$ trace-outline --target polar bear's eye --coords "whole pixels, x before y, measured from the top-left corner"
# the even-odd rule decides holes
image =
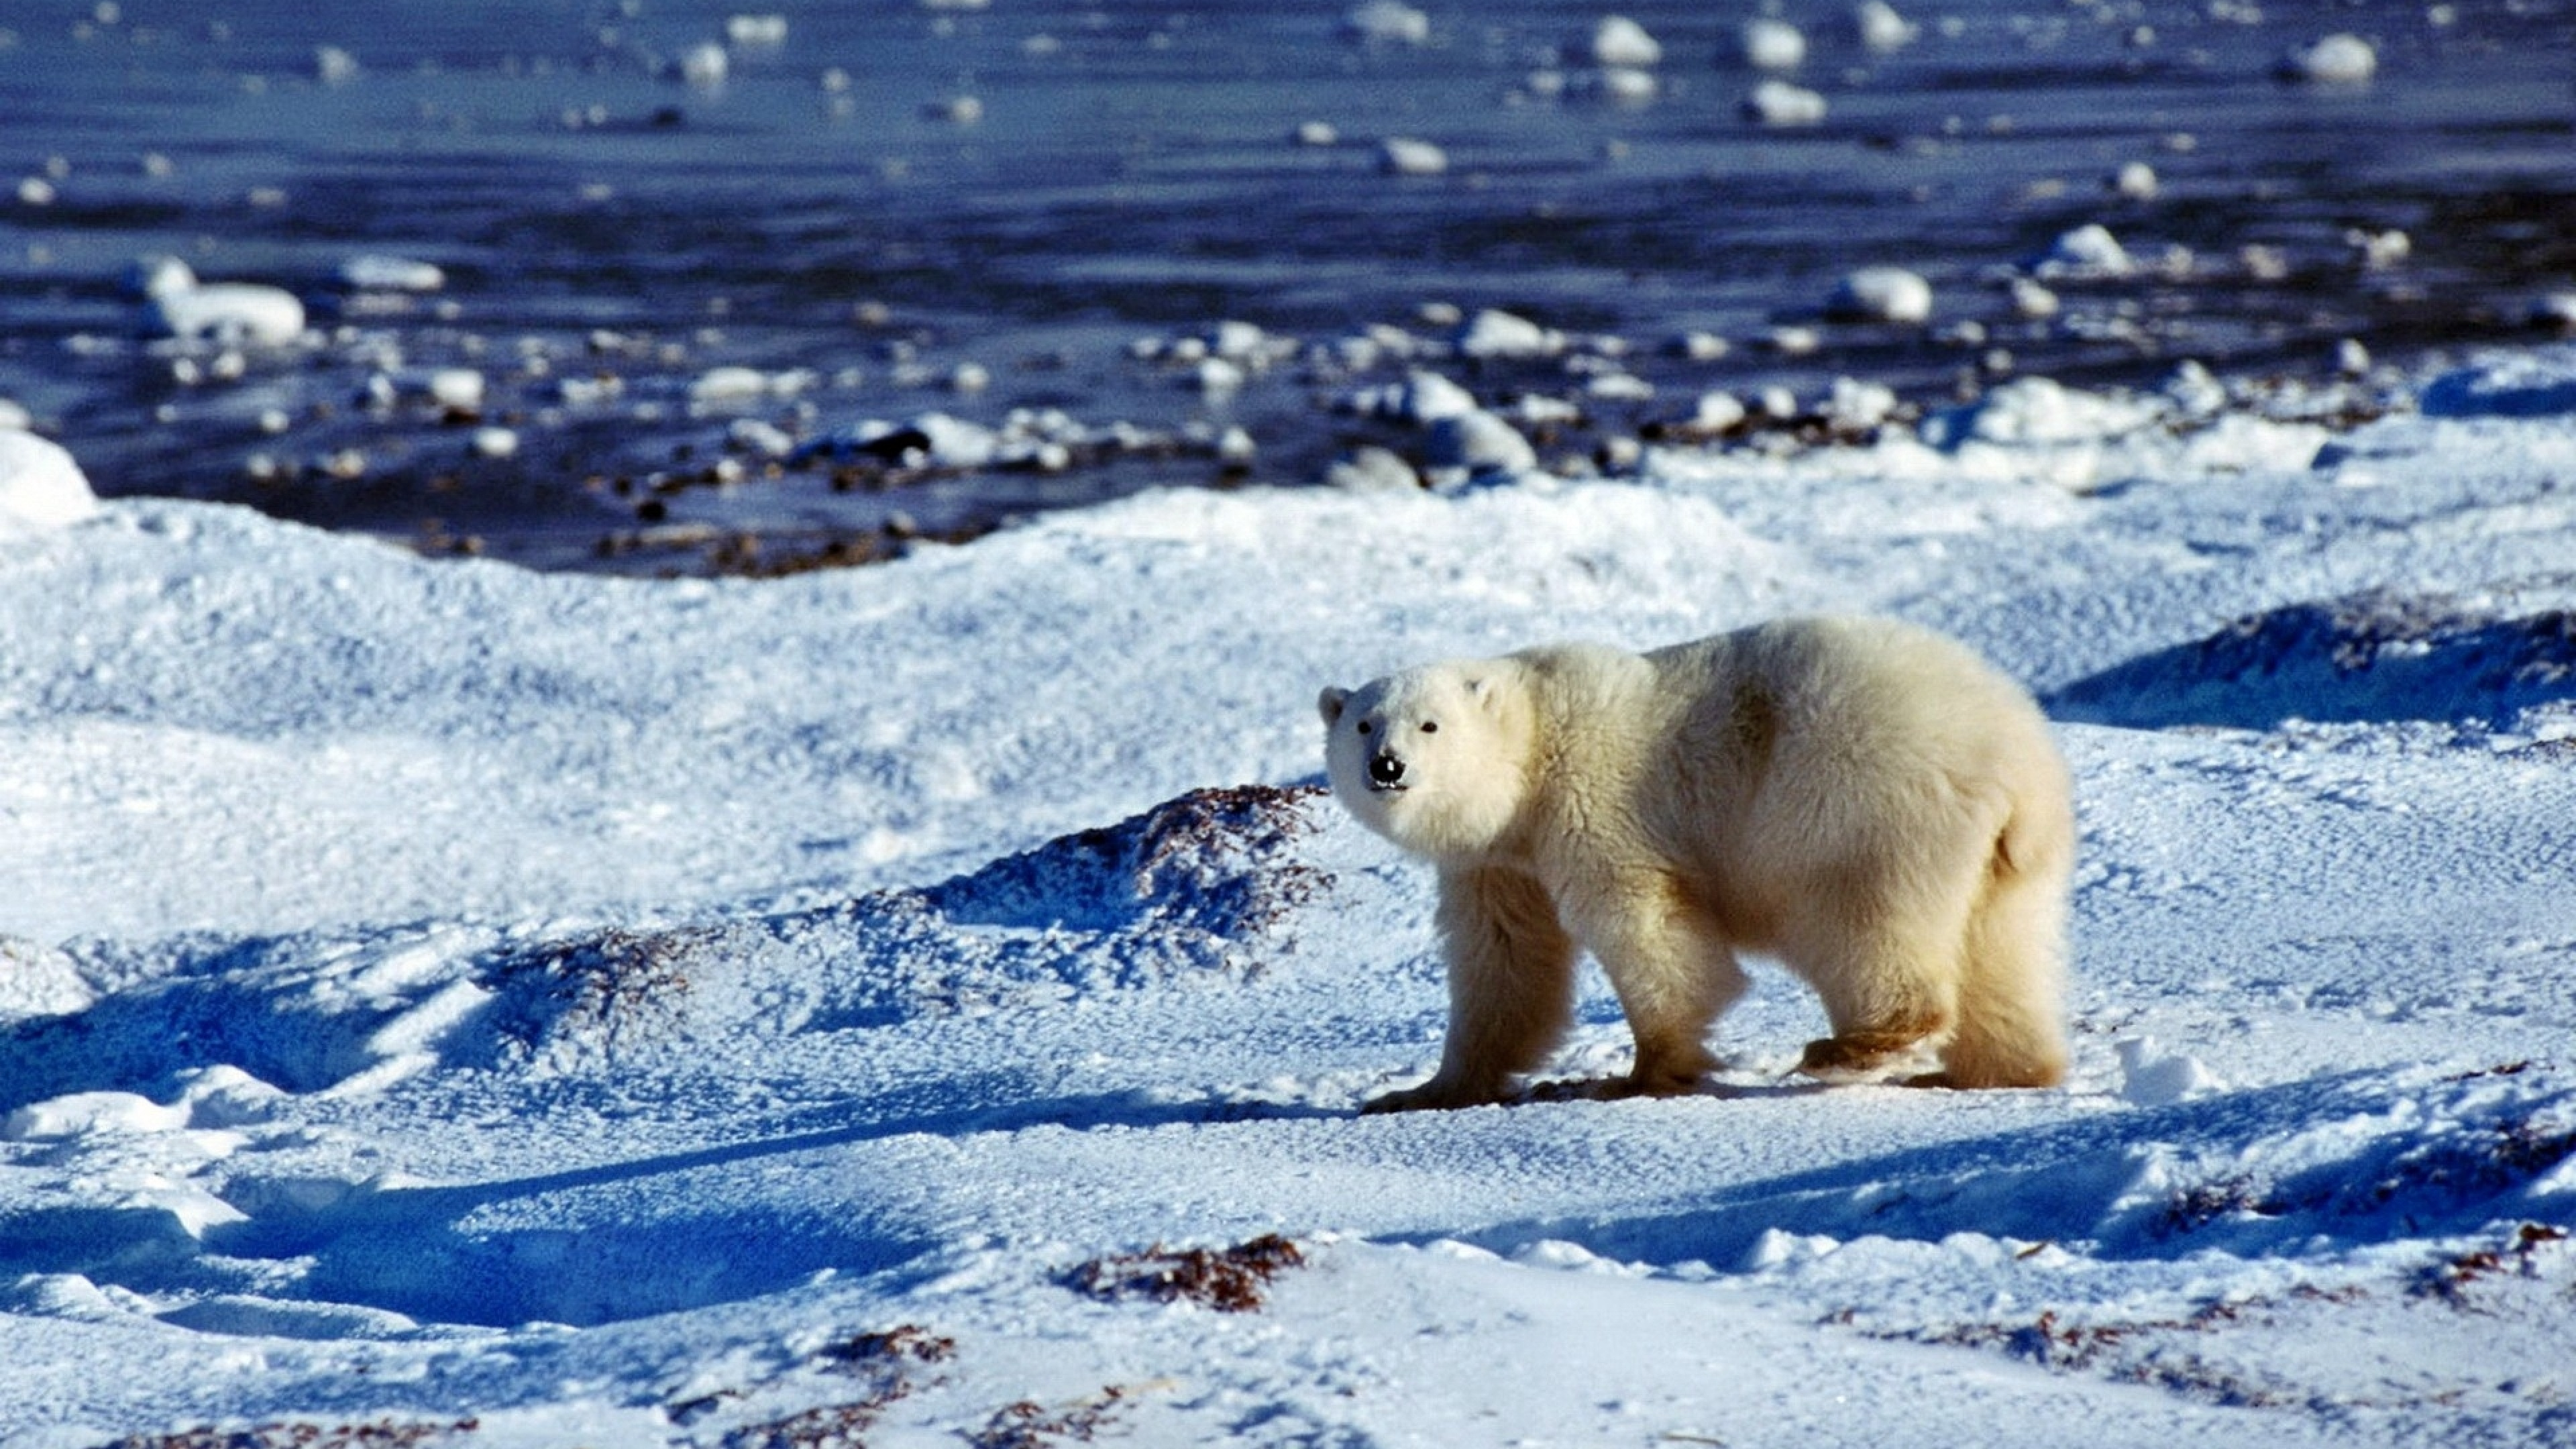
[[[1436,733],[1438,729],[1437,723],[1433,721],[1424,721],[1420,727],[1422,733]]]
[[[1371,735],[1373,727],[1370,722],[1363,720],[1357,724],[1357,732],[1363,736]]]

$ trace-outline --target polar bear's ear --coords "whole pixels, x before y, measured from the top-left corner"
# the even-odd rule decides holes
[[[1326,686],[1318,697],[1318,708],[1323,721],[1329,726],[1337,723],[1342,714],[1350,692],[1340,687]]]
[[[1471,698],[1481,707],[1491,713],[1496,707],[1499,700],[1491,676],[1477,675],[1466,680],[1466,688]]]

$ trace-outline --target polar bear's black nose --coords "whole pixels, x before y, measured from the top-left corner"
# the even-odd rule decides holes
[[[1368,769],[1371,782],[1375,787],[1384,788],[1396,786],[1401,783],[1405,768],[1402,760],[1390,754],[1380,753],[1371,758]]]

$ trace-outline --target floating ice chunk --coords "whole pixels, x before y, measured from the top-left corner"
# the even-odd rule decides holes
[[[486,394],[486,381],[483,374],[471,368],[441,368],[431,372],[425,380],[425,390],[430,399],[441,407],[460,413],[472,413],[481,410]]]
[[[516,455],[520,447],[520,436],[515,430],[498,425],[475,429],[469,440],[469,447],[476,456],[492,460],[508,459]]]
[[[0,936],[0,1022],[35,1016],[63,1015],[81,1011],[93,1004],[96,994],[66,955],[22,939]],[[0,532],[6,531],[7,493],[5,463],[0,463]],[[0,451],[7,448],[6,438],[0,438]]]
[[[363,254],[346,259],[339,268],[339,276],[344,284],[357,289],[417,292],[433,292],[443,288],[446,280],[443,270],[435,264],[388,254]]]
[[[2131,200],[2144,201],[2154,199],[2160,187],[2159,179],[2152,166],[2145,162],[2132,160],[2119,167],[2109,179],[2108,186],[2115,194]]]
[[[301,301],[282,288],[250,283],[198,283],[182,262],[154,268],[144,282],[150,288],[142,317],[147,331],[180,339],[283,346],[301,337],[306,317]]]
[[[2335,352],[2336,371],[2345,376],[2358,378],[2367,375],[2372,365],[2372,358],[2365,345],[2356,339],[2347,337],[2339,340]]]
[[[57,191],[53,183],[44,177],[33,176],[21,179],[16,192],[17,198],[22,204],[32,207],[50,206],[57,198]]]
[[[1827,312],[1840,317],[1901,324],[1920,324],[1929,320],[1933,307],[1933,290],[1923,277],[1905,268],[1881,265],[1861,268],[1848,275],[1838,284],[1827,303]]]
[[[2264,244],[2250,243],[2239,248],[2236,258],[2250,279],[2259,282],[2277,282],[2287,279],[2291,271],[2289,258],[2281,248]]]
[[[1342,30],[1347,37],[1366,43],[1420,45],[1427,43],[1430,33],[1428,13],[1395,0],[1368,0],[1344,13]]]
[[[2107,277],[2128,276],[2136,270],[2136,263],[2107,228],[2095,223],[2078,227],[2060,235],[2034,265],[2040,276]]]
[[[688,390],[689,399],[695,403],[731,401],[762,397],[768,393],[769,381],[767,375],[749,367],[725,366],[710,370],[692,382]]]
[[[718,42],[706,41],[693,46],[683,52],[678,63],[679,76],[689,85],[701,88],[714,88],[724,84],[729,75],[730,59],[726,48]]]
[[[818,378],[811,370],[793,369],[773,374],[742,366],[730,365],[711,369],[690,383],[687,394],[690,404],[702,406],[736,404],[771,396],[786,397],[808,390]],[[569,401],[572,379],[564,384]]]
[[[788,23],[785,16],[776,14],[736,14],[727,19],[725,29],[727,40],[736,46],[777,46],[783,44],[788,34]]]
[[[0,429],[0,537],[59,528],[86,520],[98,512],[97,501],[90,484],[70,454],[56,443],[16,429]],[[11,958],[0,950],[0,965],[8,964]]]
[[[981,11],[989,8],[990,0],[920,0],[922,8],[935,11]]]
[[[324,45],[316,48],[314,55],[314,70],[317,79],[325,85],[343,85],[353,80],[361,73],[361,66],[350,52],[338,46]]]
[[[1602,18],[1595,27],[1590,44],[1592,59],[1596,65],[1607,67],[1653,67],[1661,61],[1662,47],[1641,25],[1626,16],[1610,15]]]
[[[1427,176],[1443,173],[1449,165],[1446,153],[1434,143],[1414,138],[1388,138],[1380,144],[1380,168],[1389,174]]]
[[[1585,385],[1586,396],[1609,401],[1643,401],[1651,399],[1655,394],[1655,389],[1651,382],[1626,372],[1613,371],[1593,374]]]
[[[1815,328],[1787,325],[1772,328],[1766,335],[1767,344],[1783,356],[1798,357],[1810,355],[1820,350],[1823,340]]]
[[[1440,418],[1433,423],[1424,454],[1434,470],[1462,470],[1471,475],[1529,470],[1537,466],[1537,455],[1527,440],[1505,420],[1480,409]]]
[[[1606,67],[1596,73],[1592,81],[1594,91],[1601,99],[1624,104],[1637,104],[1652,100],[1658,94],[1659,84],[1651,72],[1639,67]],[[1622,143],[1613,141],[1608,153],[1614,157],[1625,154]]]
[[[1784,21],[1765,17],[1747,21],[1739,34],[1744,59],[1756,68],[1783,71],[1798,68],[1806,58],[1807,46],[1803,35],[1796,27]]]
[[[727,426],[728,444],[741,449],[771,457],[784,457],[795,451],[795,439],[784,430],[771,423],[755,418],[736,418]]]
[[[1507,415],[1524,425],[1534,427],[1578,424],[1583,416],[1582,409],[1570,401],[1537,393],[1527,393],[1518,398],[1509,409]]]
[[[2411,239],[2406,232],[2396,229],[2373,231],[2361,228],[2352,228],[2345,231],[2344,240],[2358,255],[2365,267],[2375,270],[2395,267],[2411,257]]]
[[[1202,394],[1213,396],[1227,395],[1239,390],[1246,382],[1247,376],[1243,368],[1235,362],[1221,356],[1210,356],[1200,360],[1192,370],[1191,381]]]
[[[2376,53],[2370,43],[2356,35],[2340,32],[2328,35],[2291,53],[2282,63],[2281,72],[2288,79],[2327,85],[2351,85],[2365,83],[2374,77],[2377,65]]]
[[[1563,334],[1510,312],[1483,308],[1468,320],[1455,339],[1455,346],[1462,355],[1481,359],[1547,357],[1560,353],[1566,344]]]
[[[0,430],[25,430],[31,428],[34,420],[32,414],[22,405],[10,399],[0,397]]]
[[[1331,464],[1325,472],[1324,482],[1329,486],[1351,492],[1414,492],[1420,489],[1421,481],[1411,466],[1399,455],[1384,447],[1365,445]]]
[[[1693,331],[1681,335],[1667,344],[1667,351],[1690,362],[1709,362],[1723,359],[1731,348],[1725,339],[1713,333],[1702,331]]]
[[[1820,93],[1782,80],[1769,79],[1756,86],[1741,105],[1747,116],[1765,125],[1785,127],[1821,124],[1827,114],[1827,102]]]
[[[1867,0],[1854,11],[1854,23],[1862,44],[1873,51],[1892,51],[1911,43],[1918,35],[1918,27],[1905,19],[1884,0]]]
[[[2060,300],[2055,292],[2038,282],[2027,278],[2014,278],[2010,284],[2010,299],[2016,314],[2026,319],[2039,320],[2055,316],[2060,309]]]
[[[2563,331],[2576,331],[2576,290],[2547,293],[2533,301],[2529,314],[2531,323],[2535,326]]]
[[[1328,122],[1310,120],[1297,125],[1291,133],[1292,142],[1303,147],[1327,148],[1339,144],[1340,137],[1338,129]]]
[[[2166,1106],[2224,1091],[2226,1084],[2199,1059],[2185,1054],[2166,1053],[2151,1036],[2120,1041],[2117,1048],[2123,1079],[2120,1096],[2131,1105],[2142,1107]]]
[[[926,103],[924,113],[928,118],[962,126],[978,124],[984,118],[985,108],[980,98],[969,95],[960,95]]]

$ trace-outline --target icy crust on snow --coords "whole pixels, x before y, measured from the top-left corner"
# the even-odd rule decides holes
[[[2407,719],[2469,721],[2507,730],[2521,724],[2549,738],[2576,737],[2576,612],[2561,607],[2507,619],[2471,601],[2375,592],[2328,603],[2295,605],[2244,616],[2205,639],[2147,656],[2060,688],[2047,700],[2056,717],[2150,728],[2192,723],[2266,730],[2292,719],[2341,722]]]
[[[2058,449],[2093,445],[2034,414],[1979,441],[1654,454],[1631,484],[1498,476],[1457,495],[1156,494],[853,574],[762,586],[627,583],[425,562],[219,508],[126,502],[0,555],[0,1346],[0,1438],[71,1447],[211,1426],[254,1442],[757,1444],[1127,1436],[1140,1443],[1814,1442],[2556,1444],[2576,1425],[2576,1086],[2568,646],[2576,413],[2510,406],[2285,423],[2199,396],[2186,429],[2317,427],[2326,444],[2191,461],[2175,393],[2120,426],[2146,450],[2070,489]],[[1956,630],[2038,689],[2058,717],[2081,808],[2070,1082],[2046,1093],[1815,1087],[1792,1071],[1822,1012],[1769,965],[1714,1038],[1726,1066],[1689,1098],[1595,1100],[1629,1053],[1615,998],[1587,965],[1569,1040],[1520,1102],[1461,1112],[1362,1118],[1359,1103],[1435,1068],[1445,1016],[1428,871],[1357,827],[1316,788],[1315,690],[1414,660],[1572,635],[1646,646],[1789,611],[1883,609]],[[1281,1235],[1296,1246],[1250,1307],[1086,1290],[1107,1264]],[[2507,359],[2437,385],[2543,395],[2576,367],[2565,351]]]

